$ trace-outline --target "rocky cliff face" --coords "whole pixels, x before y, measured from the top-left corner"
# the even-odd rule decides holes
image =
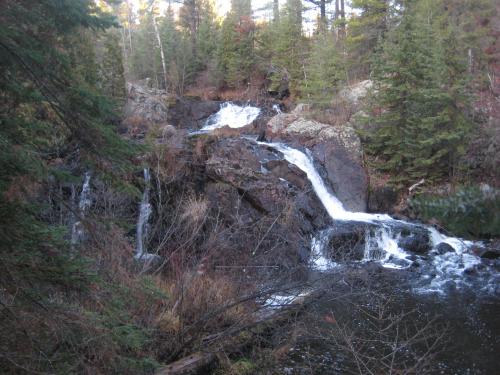
[[[187,129],[196,129],[200,128],[208,117],[219,110],[221,102],[215,101],[204,101],[194,98],[182,98],[167,94],[164,90],[160,90],[149,87],[146,82],[142,81],[137,83],[129,83],[127,86],[127,103],[124,109],[124,117],[123,124],[125,128],[131,135],[142,137],[152,126],[159,126],[172,125],[178,128]]]
[[[294,145],[300,145],[311,150],[316,160],[322,164],[327,178],[331,185],[336,195],[344,204],[346,209],[361,212],[366,210],[368,180],[363,164],[361,142],[354,129],[348,124],[336,126],[321,123],[305,118],[307,109],[304,105],[300,105],[289,114],[279,114],[269,121],[267,128],[267,136],[275,141],[281,141]]]
[[[230,225],[241,224],[251,226],[264,219],[271,224],[272,236],[281,238],[275,245],[275,253],[286,254],[286,258],[291,258],[304,262],[308,260],[311,237],[319,229],[328,225],[329,219],[314,192],[305,174],[287,162],[275,151],[259,145],[252,141],[240,138],[220,139],[209,147],[211,152],[206,162],[206,178],[205,191],[211,205],[219,209],[223,219]]]

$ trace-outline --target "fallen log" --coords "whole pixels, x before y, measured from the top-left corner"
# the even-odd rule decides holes
[[[198,352],[192,354],[187,357],[183,358],[172,363],[156,372],[156,375],[192,375],[199,374],[211,367],[214,366],[217,360],[217,356],[213,353]]]

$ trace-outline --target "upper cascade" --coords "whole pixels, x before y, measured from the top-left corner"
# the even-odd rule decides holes
[[[249,105],[247,106],[240,106],[229,102],[227,102],[222,104],[219,111],[208,118],[205,124],[199,132],[207,132],[227,126],[231,128],[240,128],[250,124],[258,117],[261,112],[260,108],[254,107]]]

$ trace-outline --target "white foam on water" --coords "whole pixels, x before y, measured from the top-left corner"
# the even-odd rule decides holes
[[[191,134],[199,133],[203,133],[227,126],[231,128],[240,128],[250,124],[258,117],[261,112],[260,108],[249,106],[240,106],[229,102],[227,102],[222,104],[219,111],[208,118],[205,124],[200,131]]]
[[[329,235],[328,237],[329,229],[320,231],[318,235],[313,237],[311,241],[311,254],[310,258],[311,264],[313,269],[320,271],[326,271],[331,269],[335,267],[336,263],[330,260],[324,256],[324,252],[329,240]]]
[[[323,180],[314,166],[314,163],[311,157],[300,151],[280,143],[256,142],[259,144],[271,147],[282,153],[288,162],[295,165],[305,173],[310,181],[316,194],[332,219],[343,221],[354,221],[371,223],[377,221],[394,221],[389,215],[379,214],[371,214],[359,212],[352,212],[345,210],[342,203],[332,194],[328,190]]]
[[[134,257],[139,260],[148,260],[152,259],[157,258],[157,254],[151,254],[146,251],[144,247],[148,237],[149,227],[149,219],[152,213],[152,208],[149,197],[150,193],[150,183],[151,179],[149,169],[144,168],[143,172],[144,176],[145,186],[140,204],[139,215],[136,227],[136,253]]]
[[[396,231],[390,228],[403,224],[407,229],[413,227],[427,230],[431,241],[430,245],[434,250],[441,242],[450,245],[453,251],[442,254],[431,253],[431,264],[435,275],[431,277],[421,277],[425,279],[431,279],[430,284],[416,291],[426,292],[442,292],[447,282],[453,282],[456,287],[467,284],[464,275],[466,271],[482,263],[480,258],[471,252],[472,246],[480,246],[482,244],[446,236],[431,227],[409,223],[391,218],[389,215],[347,211],[342,204],[328,189],[319,173],[314,166],[314,162],[309,152],[305,153],[281,143],[256,142],[261,145],[270,147],[282,153],[287,161],[305,172],[314,190],[330,217],[335,221],[358,222],[374,224],[376,228],[367,228],[365,235],[365,252],[363,261],[379,261],[383,267],[393,269],[406,269],[414,262],[410,259],[411,255],[398,245],[402,230]],[[326,246],[324,233],[320,232],[311,242],[311,260],[314,268],[321,271],[327,270],[335,266],[335,263],[327,259],[323,253]],[[489,282],[485,282],[485,288],[492,289]]]
[[[465,271],[472,269],[482,263],[480,258],[470,252],[470,248],[474,246],[483,246],[478,242],[466,241],[461,239],[447,236],[439,232],[434,227],[428,227],[433,248],[435,249],[440,244],[444,243],[449,245],[455,250],[440,254],[435,254],[432,259],[432,263],[435,275],[429,285],[417,288],[417,291],[423,293],[444,293],[445,286],[452,280],[456,287],[470,284],[464,276]]]

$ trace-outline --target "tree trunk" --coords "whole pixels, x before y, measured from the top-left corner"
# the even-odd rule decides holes
[[[343,39],[346,35],[345,15],[345,0],[340,0],[340,11],[341,23],[340,34]]]
[[[152,15],[153,21],[154,29],[156,36],[160,53],[162,65],[164,82],[165,87],[165,91],[168,91],[168,85],[166,64],[164,52],[163,47],[161,40],[161,36],[160,36],[155,15],[154,14]]]
[[[278,23],[280,18],[279,4],[279,0],[274,0],[273,3],[273,21],[276,23]]]
[[[128,32],[128,36],[130,55],[134,54],[133,53],[133,49],[132,36],[131,32],[132,24],[131,8],[129,0],[126,1],[127,7],[127,8],[128,27],[127,28]]]
[[[320,5],[320,16],[321,22],[325,25],[327,24],[326,15],[326,0],[321,0]]]

